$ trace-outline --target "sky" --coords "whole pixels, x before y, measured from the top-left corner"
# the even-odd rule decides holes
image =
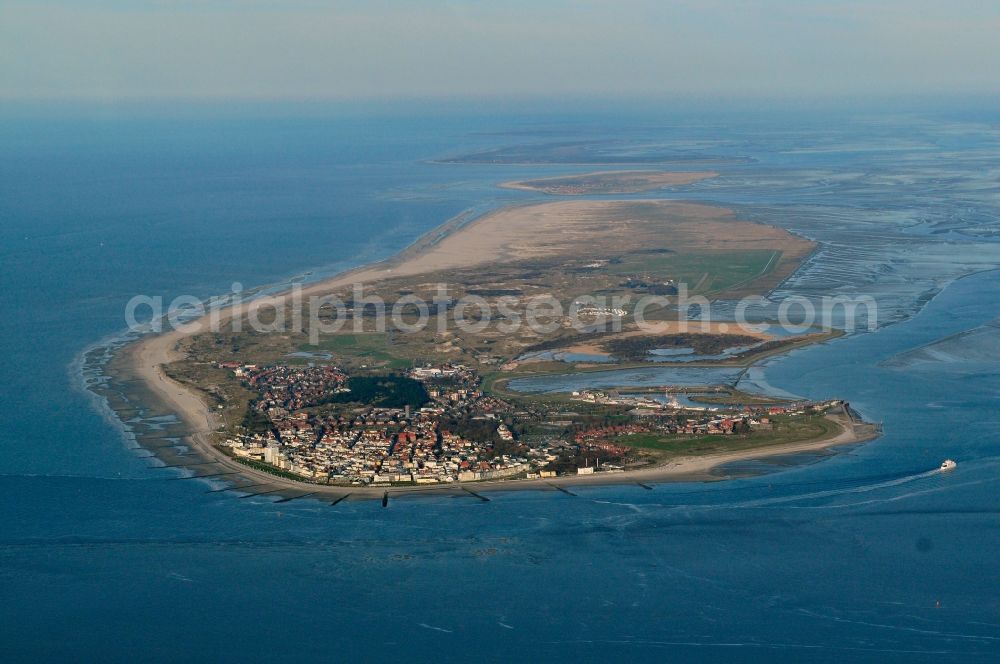
[[[980,0],[549,0],[0,0],[0,99],[159,99],[163,98],[364,99],[531,96],[670,97],[739,96],[820,97],[824,96],[994,94],[1000,93],[1000,2]]]

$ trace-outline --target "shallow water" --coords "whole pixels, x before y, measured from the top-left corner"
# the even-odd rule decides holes
[[[670,191],[668,195],[721,203],[823,241],[823,249],[775,294],[867,293],[879,299],[881,329],[770,359],[739,381],[811,398],[842,397],[886,429],[883,439],[822,460],[793,458],[781,470],[730,482],[576,488],[577,498],[553,491],[497,492],[487,504],[467,497],[397,498],[384,510],[376,501],[327,504],[306,500],[275,505],[265,497],[242,500],[170,471],[154,469],[126,444],[130,434],[77,385],[78,371],[99,383],[95,363],[73,364],[82,348],[121,329],[123,304],[134,294],[225,293],[235,279],[250,286],[323,273],[392,253],[460,211],[533,196],[492,187],[496,181],[575,171],[571,166],[530,167],[427,163],[427,159],[533,140],[529,130],[566,119],[541,116],[416,118],[359,116],[110,118],[80,113],[68,118],[55,113],[0,123],[0,258],[4,309],[18,313],[0,320],[7,420],[0,436],[2,501],[0,647],[5,659],[173,660],[200,653],[222,661],[261,661],[296,655],[339,659],[508,660],[514,653],[565,661],[603,657],[863,661],[995,658],[1000,650],[1000,571],[996,557],[1000,450],[1000,360],[983,350],[971,361],[945,341],[990,325],[1000,310],[1000,273],[963,275],[1000,266],[996,166],[1000,149],[996,113],[715,116],[582,116],[564,127],[584,138],[623,135],[713,155],[748,156],[755,162],[718,165],[724,176]],[[135,405],[130,428],[176,444],[168,416]],[[684,384],[677,368],[651,367],[623,375],[634,384]],[[953,473],[930,472],[947,456],[960,461]],[[531,381],[530,389],[551,389],[559,377]]]

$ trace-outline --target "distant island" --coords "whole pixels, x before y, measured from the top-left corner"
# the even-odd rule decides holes
[[[746,367],[765,356],[837,336],[834,330],[815,330],[786,338],[740,330],[718,320],[688,329],[667,305],[649,307],[643,327],[628,310],[580,302],[595,297],[630,300],[673,296],[681,283],[705,299],[730,299],[771,290],[789,276],[814,249],[814,243],[772,226],[742,220],[729,210],[706,205],[657,200],[576,200],[506,207],[470,221],[462,216],[429,233],[401,255],[304,288],[301,297],[336,295],[343,304],[347,327],[312,339],[303,328],[266,333],[249,329],[245,311],[224,310],[215,315],[225,322],[242,317],[241,330],[177,330],[144,338],[124,350],[109,366],[118,378],[165,405],[189,426],[192,452],[211,463],[209,477],[224,477],[234,489],[299,496],[377,496],[389,491],[469,491],[476,486],[495,488],[561,487],[574,483],[711,479],[710,470],[725,461],[831,447],[869,439],[878,434],[840,401],[803,402],[745,393],[727,386],[657,387],[654,392],[580,389],[558,394],[525,394],[510,388],[518,378],[595,372],[684,360],[684,366]],[[472,296],[507,324],[524,313],[515,304],[543,294],[594,325],[582,332],[570,326],[566,312],[553,316],[546,330],[442,327],[439,321]],[[392,307],[403,301],[433,302],[426,326],[412,330],[380,329],[366,301],[374,298]],[[283,300],[273,314],[287,321],[308,316],[301,302]],[[171,466],[178,461],[173,446],[156,446],[153,451]],[[414,324],[422,315],[413,306],[400,308],[400,323]],[[356,300],[355,284],[365,284],[364,300]],[[446,297],[440,297],[441,283],[451,288]]]
[[[485,149],[465,154],[436,159],[436,163],[453,164],[555,165],[584,165],[607,166],[625,165],[644,166],[679,166],[690,169],[695,166],[710,167],[728,164],[745,164],[754,161],[744,156],[709,154],[703,152],[666,147],[658,143],[639,140],[575,140],[517,144]]]
[[[688,184],[718,176],[716,172],[677,172],[635,170],[631,171],[601,171],[576,175],[550,177],[521,181],[505,182],[501,186],[505,188],[540,192],[552,195],[569,196],[573,195],[602,194],[610,195],[638,193],[673,186]]]

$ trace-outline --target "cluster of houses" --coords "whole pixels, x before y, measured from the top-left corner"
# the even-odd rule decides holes
[[[260,395],[249,406],[258,417],[255,426],[249,425],[224,443],[236,458],[262,463],[318,483],[385,486],[401,483],[429,484],[523,477],[551,477],[556,466],[567,472],[566,458],[625,458],[630,452],[620,439],[631,434],[651,433],[736,435],[771,426],[771,416],[804,413],[840,402],[700,410],[679,406],[675,401],[659,402],[644,396],[626,397],[614,393],[590,392],[576,395],[580,400],[630,406],[633,417],[626,423],[587,428],[562,438],[549,437],[529,443],[519,439],[507,424],[515,414],[540,421],[537,414],[517,410],[509,401],[479,391],[479,375],[461,364],[414,368],[407,376],[422,383],[428,399],[421,405],[390,407],[352,402],[350,393],[348,373],[335,366],[282,366],[226,365],[243,384]],[[580,474],[594,471],[584,462]],[[455,424],[460,421],[474,425],[463,428]],[[561,424],[573,427],[573,419]],[[609,463],[602,471],[616,468]]]
[[[277,409],[279,417],[283,412],[290,412],[318,404],[341,393],[350,391],[346,385],[348,375],[335,366],[321,366],[295,367],[280,365],[260,369],[254,365],[246,365],[233,368],[234,375],[244,381],[248,387],[259,392],[260,397],[254,404],[254,408],[262,413]]]
[[[616,438],[633,434],[656,433],[695,435],[745,435],[757,430],[770,430],[773,426],[771,417],[784,415],[797,416],[822,412],[842,405],[843,401],[805,402],[783,405],[713,407],[681,406],[675,397],[662,402],[643,396],[624,396],[614,392],[587,391],[574,393],[575,398],[588,402],[633,406],[632,414],[636,416],[636,421],[632,423],[588,429],[575,434],[574,439],[579,445],[611,451],[621,448],[613,442]]]
[[[651,427],[647,424],[633,423],[589,428],[578,432],[574,435],[574,440],[582,449],[591,450],[599,450],[607,453],[621,456],[628,452],[628,448],[615,444],[610,440],[624,435],[647,433],[651,431]]]
[[[430,484],[514,477],[540,477],[546,465],[557,458],[558,450],[545,445],[525,446],[520,453],[498,453],[494,448],[495,441],[514,442],[514,434],[496,414],[511,410],[509,402],[479,392],[477,374],[460,365],[416,368],[408,376],[425,383],[430,402],[420,408],[390,408],[354,405],[350,408],[322,414],[303,410],[327,402],[329,397],[347,391],[347,373],[333,366],[303,368],[280,366],[261,368],[242,365],[231,368],[236,376],[260,395],[250,408],[267,415],[270,425],[266,431],[244,431],[224,442],[235,457],[269,464],[276,468],[319,483],[358,484],[378,486],[400,483]],[[476,419],[487,422],[493,434],[489,440],[477,441],[460,436],[443,423],[459,412],[476,412]]]

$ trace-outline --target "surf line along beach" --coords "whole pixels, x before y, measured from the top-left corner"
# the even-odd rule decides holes
[[[571,201],[555,203],[508,206],[469,221],[463,214],[430,231],[403,252],[387,260],[360,267],[303,287],[301,297],[321,296],[353,284],[371,284],[390,278],[421,275],[450,269],[469,268],[525,255],[545,256],[555,242],[600,242],[604,233],[615,233],[620,229],[579,221],[614,209],[615,201]],[[209,314],[178,329],[144,337],[120,350],[119,365],[128,378],[139,381],[164,408],[181,418],[191,450],[206,462],[212,462],[210,473],[230,481],[245,479],[284,491],[308,491],[318,494],[342,494],[348,490],[356,497],[381,497],[383,487],[329,486],[278,476],[238,462],[213,445],[211,436],[223,423],[198,392],[169,377],[164,367],[183,358],[177,347],[183,339],[208,329]],[[673,458],[669,462],[622,473],[521,480],[477,481],[474,486],[484,489],[542,489],[551,484],[587,484],[706,479],[711,468],[732,461],[854,444],[874,438],[877,434],[871,426],[858,424],[846,415],[833,417],[838,432],[819,439],[698,456]],[[761,224],[733,221],[732,213],[719,207],[672,202],[662,204],[707,226],[742,224],[741,231],[763,235],[772,240],[785,231]],[[460,490],[458,486],[447,484],[392,488],[392,493],[413,492],[428,493]],[[212,314],[222,326],[245,309],[225,308]]]

